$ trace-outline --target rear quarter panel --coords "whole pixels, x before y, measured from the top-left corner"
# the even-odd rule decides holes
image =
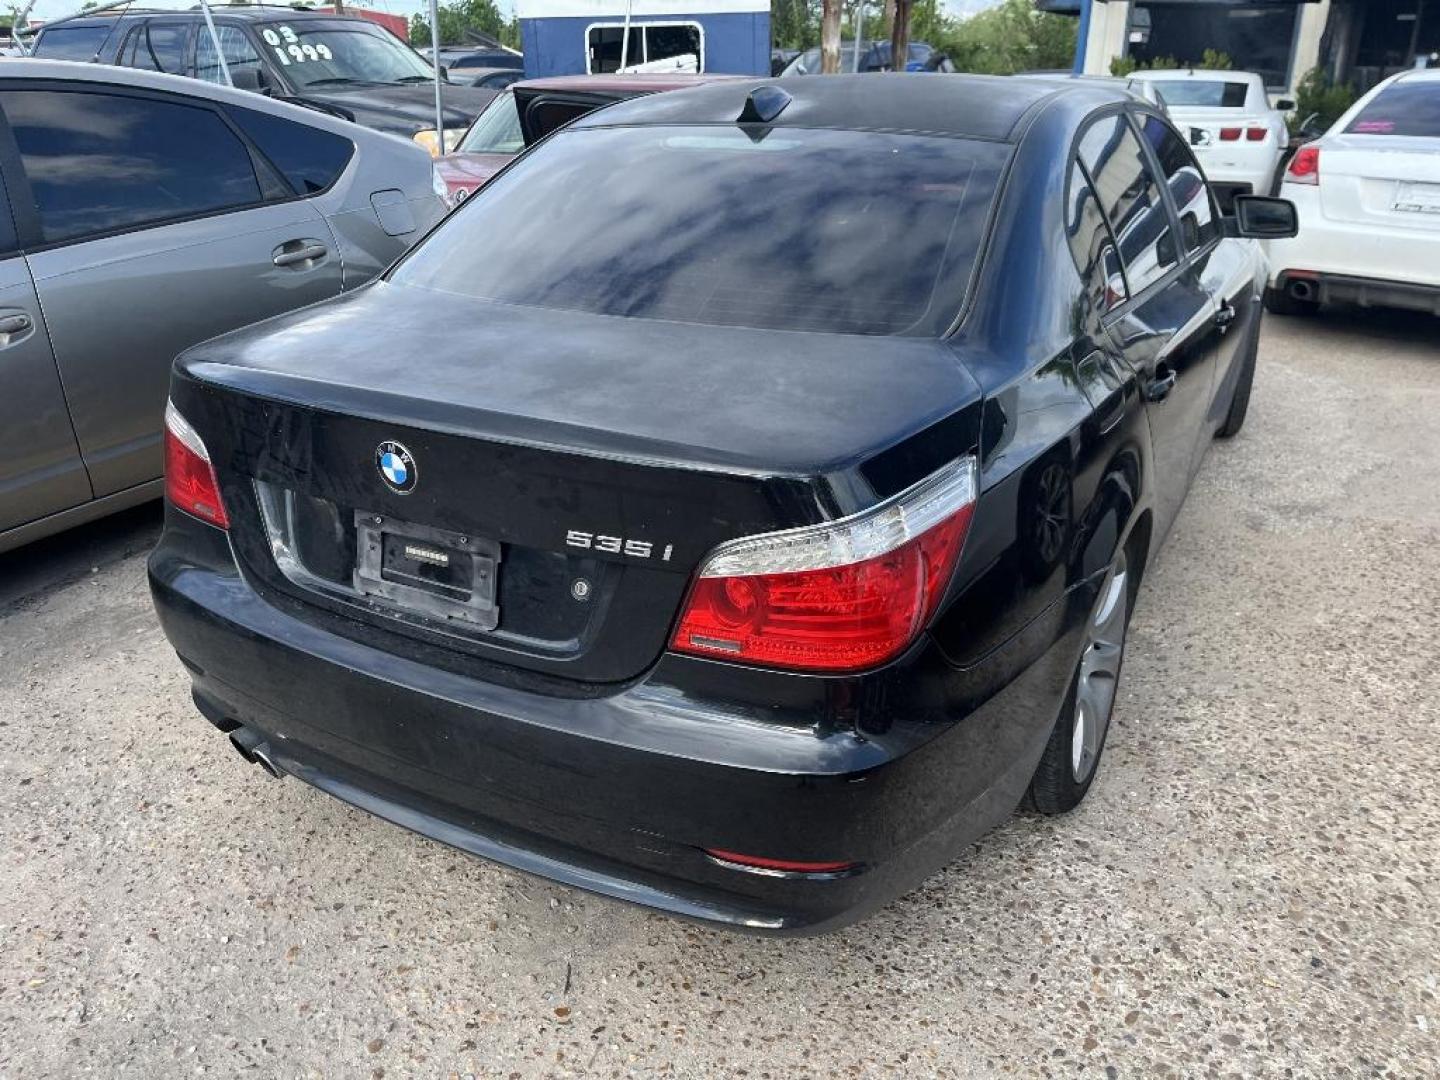
[[[951,344],[983,388],[981,497],[949,601],[932,632],[954,664],[971,667],[1030,627],[1008,662],[1023,666],[1043,656],[1088,611],[1089,597],[1116,550],[1127,541],[1146,511],[1149,437],[1133,373],[1120,361],[1088,300],[1067,245],[1064,220],[1065,178],[1074,131],[1093,104],[1075,97],[1041,112],[1023,139],[1007,179],[971,311]],[[1143,554],[1148,554],[1148,534],[1142,537]]]

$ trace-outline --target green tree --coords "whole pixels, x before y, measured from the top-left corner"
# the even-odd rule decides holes
[[[513,22],[509,23],[502,16],[494,0],[453,0],[438,7],[440,41],[442,45],[460,45],[466,43],[466,30],[480,31],[508,44],[507,38],[518,38]],[[429,21],[418,13],[411,16],[408,41],[415,47],[429,47],[431,40]]]
[[[1079,23],[1074,18],[1036,11],[1030,0],[1005,0],[993,8],[962,20],[943,15],[932,1],[927,7],[916,0],[916,22],[926,21],[922,30],[918,25],[913,36],[915,40],[926,40],[948,54],[959,70],[978,73],[1009,74],[1029,70],[1069,69],[1073,63]]]
[[[1292,132],[1297,132],[1307,119],[1316,117],[1313,126],[1323,131],[1333,125],[1343,113],[1347,111],[1357,98],[1357,90],[1352,83],[1337,84],[1330,79],[1322,68],[1317,67],[1308,71],[1296,85],[1296,109],[1289,119]]]

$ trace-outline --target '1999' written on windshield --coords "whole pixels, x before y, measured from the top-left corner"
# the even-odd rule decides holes
[[[282,64],[301,63],[316,60],[330,60],[333,56],[332,50],[325,44],[312,45],[300,42],[297,34],[288,26],[281,26],[277,29],[266,28],[262,32],[262,37],[271,47]]]

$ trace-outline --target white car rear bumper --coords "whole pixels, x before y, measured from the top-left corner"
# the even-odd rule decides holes
[[[1274,287],[1282,276],[1295,271],[1318,275],[1327,275],[1440,289],[1440,245],[1433,230],[1406,229],[1402,224],[1390,225],[1377,222],[1353,223],[1330,220],[1321,214],[1319,192],[1317,187],[1287,183],[1282,186],[1280,196],[1296,203],[1300,230],[1295,238],[1267,242],[1266,248],[1270,266],[1270,284]]]

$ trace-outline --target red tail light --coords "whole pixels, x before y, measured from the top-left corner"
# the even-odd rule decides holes
[[[977,492],[976,459],[967,456],[874,510],[832,523],[751,537],[724,545],[709,557],[696,581],[671,644],[676,651],[792,670],[838,672],[863,670],[895,657],[914,641],[934,613],[954,569],[969,524]]]
[[[203,441],[172,403],[167,402],[165,418],[165,489],[167,499],[178,508],[200,519],[223,529],[228,529],[228,519],[221,499],[217,478]]]
[[[1268,133],[1268,129],[1261,127],[1251,127],[1246,130],[1246,137],[1249,142],[1260,142],[1264,141]]]
[[[1225,142],[1238,141],[1241,137],[1241,133],[1242,129],[1237,127],[1228,127],[1220,129],[1220,139]]]
[[[1285,178],[1287,182],[1310,185],[1319,185],[1320,147],[1311,145],[1301,147],[1296,153],[1289,164]]]

